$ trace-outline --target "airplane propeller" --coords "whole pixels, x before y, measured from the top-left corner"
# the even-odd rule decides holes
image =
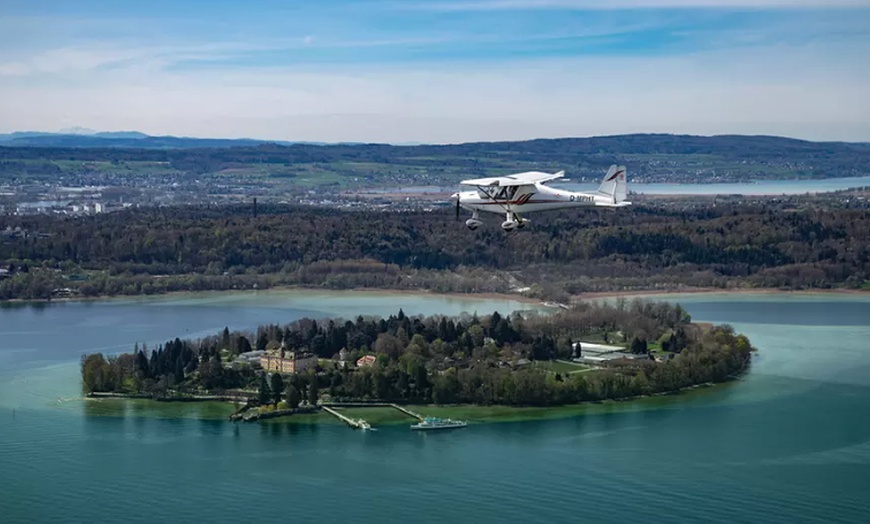
[[[450,197],[456,199],[455,214],[455,220],[459,221],[460,215],[460,195],[459,193],[455,193]]]

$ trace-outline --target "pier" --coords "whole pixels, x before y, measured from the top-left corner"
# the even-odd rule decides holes
[[[369,423],[362,419],[355,420],[348,417],[329,407],[325,406],[320,406],[323,410],[335,416],[350,426],[359,429],[367,430],[372,428]]]
[[[424,421],[424,417],[419,414],[397,404],[392,404],[391,402],[390,406],[410,416],[419,420],[420,421]]]

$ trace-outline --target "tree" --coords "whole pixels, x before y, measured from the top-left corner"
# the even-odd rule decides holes
[[[81,360],[82,383],[84,392],[87,393],[107,390],[106,377],[106,371],[108,364],[101,352],[96,354],[82,355]]]
[[[272,396],[274,404],[280,402],[282,393],[284,389],[284,383],[281,374],[276,372],[271,375],[270,380],[270,384]]]
[[[292,410],[298,407],[301,401],[301,396],[299,391],[296,387],[289,383],[286,388],[285,397],[288,405]]]
[[[258,392],[258,396],[260,405],[264,405],[268,404],[271,398],[271,391],[268,384],[265,374],[261,376]]]
[[[182,357],[181,358],[180,354],[175,363],[174,374],[175,384],[181,384],[184,380],[184,365]]]
[[[237,353],[240,354],[248,352],[252,350],[251,344],[247,338],[241,335],[237,341]]]
[[[631,342],[630,347],[630,351],[635,354],[642,354],[647,353],[647,344],[646,340],[644,340],[638,337],[634,337]]]
[[[260,331],[257,337],[256,342],[256,348],[258,351],[262,351],[266,349],[266,346],[268,342],[268,334],[264,331]]]
[[[316,380],[316,377],[312,377],[311,382],[308,388],[308,401],[312,406],[317,405],[319,398],[319,392]]]

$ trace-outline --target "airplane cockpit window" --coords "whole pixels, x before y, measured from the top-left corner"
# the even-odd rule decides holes
[[[517,192],[519,186],[506,186],[508,187],[503,187],[492,197],[496,200],[509,200],[513,199]]]

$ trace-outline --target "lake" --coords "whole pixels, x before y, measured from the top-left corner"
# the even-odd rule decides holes
[[[870,187],[870,175],[861,177],[843,177],[823,179],[797,180],[759,180],[751,182],[694,184],[670,183],[635,183],[629,177],[629,190],[634,193],[653,195],[750,195],[764,196],[783,195],[799,195],[809,193],[823,193],[861,187]],[[366,190],[362,192],[375,194],[380,193],[439,194],[450,195],[456,191],[457,187],[413,186],[409,187]],[[553,182],[549,184],[554,187],[571,191],[594,192],[599,188],[599,182]]]
[[[694,295],[665,297],[682,303],[696,320],[731,323],[761,350],[743,380],[676,396],[590,406],[584,415],[554,420],[476,424],[454,432],[421,435],[400,424],[364,434],[336,424],[308,425],[284,421],[246,425],[178,416],[178,412],[140,411],[133,403],[125,416],[94,416],[93,402],[79,401],[78,358],[83,351],[115,352],[129,349],[135,340],[152,344],[177,336],[202,336],[224,328],[251,328],[258,323],[285,322],[301,316],[389,314],[401,307],[410,314],[506,311],[532,307],[515,301],[458,299],[433,295],[273,291],[256,293],[205,294],[0,307],[0,522],[237,522],[241,521],[482,522],[581,521],[600,522],[870,522],[870,295]]]

